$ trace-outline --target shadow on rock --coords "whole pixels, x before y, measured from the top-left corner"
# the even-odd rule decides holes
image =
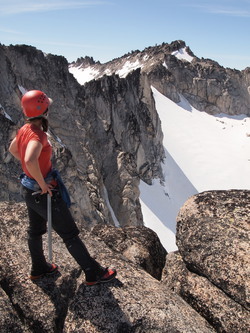
[[[123,288],[123,283],[116,278],[113,281],[106,284],[102,284],[93,286],[87,286],[83,284],[80,285],[69,308],[70,315],[67,319],[67,332],[76,330],[75,324],[81,321],[85,322],[84,326],[86,330],[90,332],[94,331],[127,333],[134,332],[136,325],[132,324],[124,313],[119,305],[119,301],[115,297],[112,291],[113,288]]]
[[[67,314],[69,304],[71,300],[74,296],[77,285],[76,279],[81,275],[81,269],[74,269],[71,274],[62,278],[62,274],[58,271],[53,275],[33,282],[40,288],[41,288],[44,293],[48,295],[51,301],[54,305],[56,313],[56,317],[55,320],[57,332],[61,332],[64,326],[64,322]],[[61,281],[57,280],[61,279]]]

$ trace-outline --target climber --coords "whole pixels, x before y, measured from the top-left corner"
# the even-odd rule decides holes
[[[51,160],[52,152],[52,148],[47,138],[48,122],[47,117],[52,100],[44,93],[38,90],[32,90],[25,93],[21,100],[21,104],[26,120],[26,124],[19,129],[16,136],[12,141],[9,148],[10,153],[21,162],[23,173],[20,178],[21,180],[21,192],[26,204],[29,218],[28,237],[28,245],[31,257],[32,266],[30,276],[31,280],[36,280],[46,275],[50,275],[55,273],[59,270],[57,265],[46,261],[43,250],[42,235],[46,233],[47,207],[47,193],[52,197],[52,225],[57,234],[62,238],[69,252],[80,266],[85,274],[85,285],[91,285],[111,281],[116,275],[116,270],[109,268],[103,268],[95,259],[91,257],[86,247],[79,237],[79,231],[69,209],[70,203],[69,196],[65,187],[57,170],[53,169]],[[33,194],[40,191],[40,194]]]

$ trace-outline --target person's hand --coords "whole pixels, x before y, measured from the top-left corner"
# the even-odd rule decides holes
[[[41,191],[41,195],[44,194],[49,193],[50,196],[52,196],[52,191],[50,190],[54,187],[50,184],[48,184],[44,182],[45,183],[41,185],[43,186],[40,185]]]

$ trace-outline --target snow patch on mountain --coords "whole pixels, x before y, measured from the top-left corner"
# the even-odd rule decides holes
[[[77,65],[74,63],[69,65],[69,71],[81,85],[94,79],[98,79],[104,75],[118,74],[121,78],[125,78],[130,72],[139,68],[143,68],[145,65],[150,66],[150,58],[149,54],[145,53],[140,54],[132,55],[112,61],[112,63],[103,64],[97,63],[85,65],[81,64]],[[193,57],[188,54],[186,46],[171,53],[171,54],[175,56],[180,60],[184,60],[190,62],[193,60]],[[166,63],[163,61],[163,66],[167,67]],[[153,63],[155,58],[152,58]]]
[[[96,69],[92,66],[90,66],[86,68],[82,68],[82,66],[81,65],[76,67],[72,65],[69,66],[69,71],[81,85],[84,85],[85,83],[97,78],[100,74],[100,71]]]
[[[250,118],[244,115],[232,116],[221,114],[214,116],[199,111],[192,107],[182,95],[181,101],[178,105],[160,93],[152,87],[156,108],[160,118],[164,137],[163,141],[166,157],[162,167],[166,182],[162,185],[158,180],[154,180],[151,186],[141,181],[140,188],[140,198],[145,225],[156,232],[167,251],[173,251],[177,249],[175,243],[175,220],[180,208],[189,197],[199,192],[210,190],[250,189],[250,179],[249,175],[250,159]]]
[[[116,71],[115,74],[119,75],[122,78],[126,77],[129,73],[138,68],[142,68],[143,66],[143,65],[138,59],[134,62],[130,62],[128,59],[125,63],[122,67],[122,68]]]
[[[6,118],[11,121],[13,121],[9,114],[5,111],[2,105],[0,103],[0,114],[1,114]]]
[[[88,82],[94,79],[97,79],[105,75],[109,76],[113,74],[117,74],[120,78],[125,78],[129,73],[138,68],[142,68],[144,66],[143,62],[142,62],[137,59],[132,58],[128,57],[129,58],[123,59],[123,62],[116,65],[112,67],[105,67],[105,65],[97,64],[87,66],[81,66],[83,65],[76,66],[73,64],[69,65],[69,71],[82,86],[87,82]],[[149,58],[145,55],[144,57],[145,61]]]
[[[120,227],[120,224],[118,220],[110,203],[109,199],[108,192],[105,186],[104,187],[104,196],[106,203],[111,215],[113,220],[116,227]]]
[[[184,60],[190,62],[195,58],[191,56],[190,56],[187,51],[185,46],[185,48],[182,48],[176,51],[172,52],[172,56],[173,55],[180,60]]]

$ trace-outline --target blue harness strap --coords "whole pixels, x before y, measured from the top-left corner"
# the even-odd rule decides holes
[[[51,172],[51,174],[53,178],[57,183],[59,188],[59,191],[62,197],[62,198],[66,203],[69,208],[71,205],[71,201],[70,196],[66,187],[62,179],[58,170],[54,169]],[[45,180],[46,182],[46,179]]]
[[[69,208],[71,205],[71,200],[67,189],[63,182],[63,181],[58,170],[54,169],[52,169],[47,175],[45,179],[45,183],[50,183],[53,179],[57,182],[60,194],[61,194],[62,198],[66,203]],[[38,191],[40,188],[37,182],[33,179],[29,177],[24,173],[23,172],[20,176],[21,184],[27,188],[33,191]]]

